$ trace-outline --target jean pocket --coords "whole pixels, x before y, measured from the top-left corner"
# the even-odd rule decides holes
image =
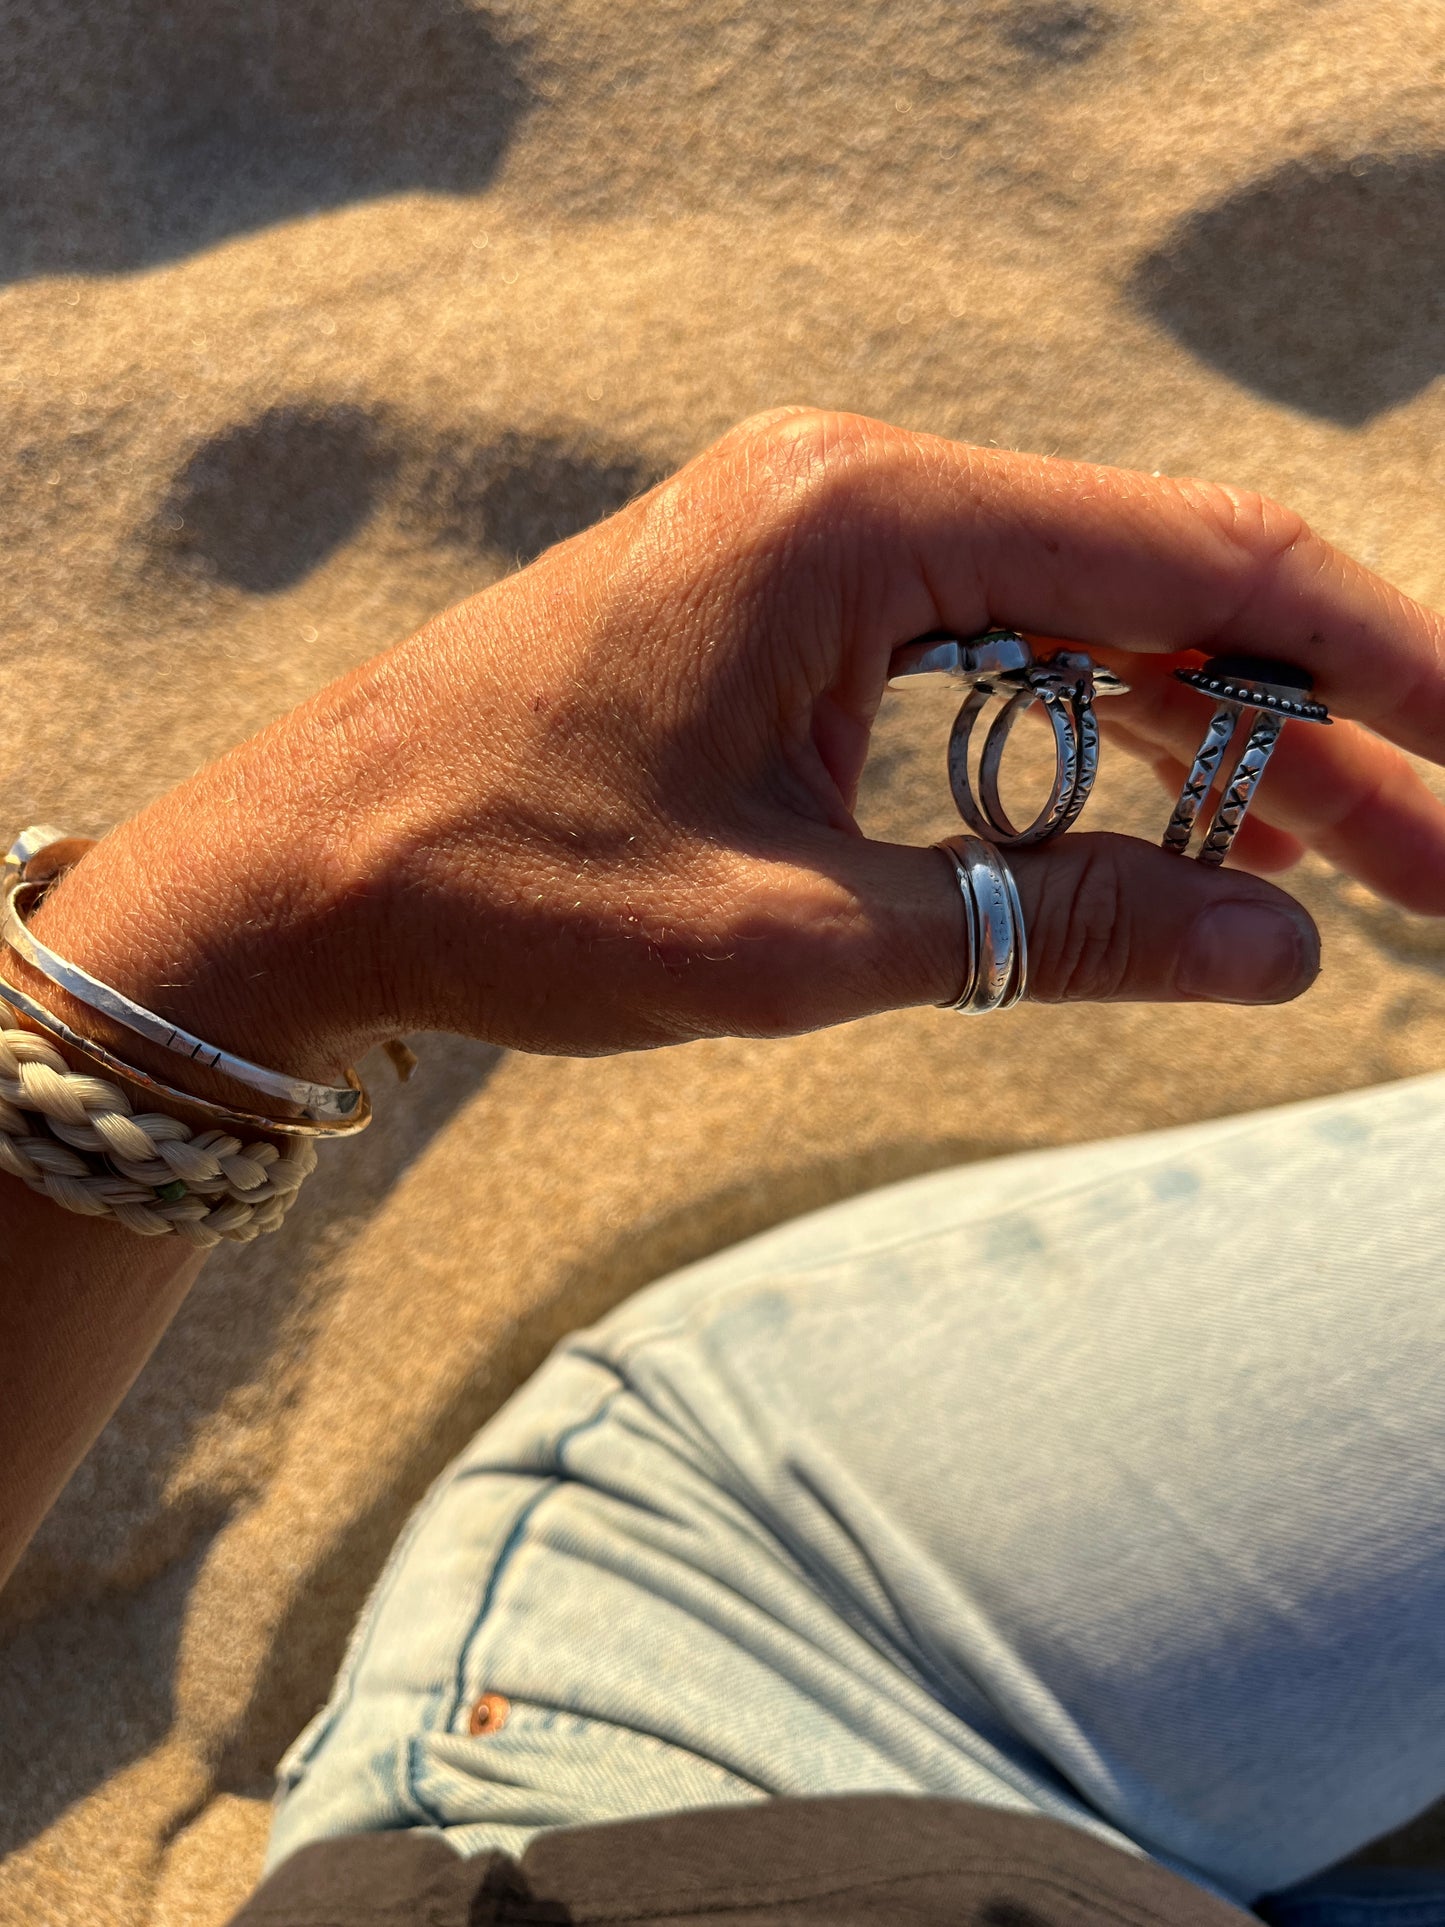
[[[286,1750],[275,1769],[275,1788],[272,1804],[278,1804],[300,1781],[330,1722],[332,1707],[329,1700],[315,1715]]]
[[[647,1732],[532,1703],[511,1702],[505,1723],[484,1736],[439,1731],[417,1737],[412,1747],[410,1791],[419,1810],[440,1827],[491,1825],[529,1830],[599,1823],[654,1812],[743,1803],[766,1797],[766,1792],[713,1760]]]

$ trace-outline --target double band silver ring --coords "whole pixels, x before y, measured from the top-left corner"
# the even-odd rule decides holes
[[[1076,821],[1091,793],[1099,764],[1099,733],[1093,705],[1096,695],[1124,692],[1126,684],[1081,651],[1062,651],[1038,660],[1026,639],[1012,630],[990,630],[968,641],[941,635],[927,636],[895,652],[889,673],[892,687],[918,675],[944,676],[967,687],[968,693],[954,723],[948,747],[949,786],[960,815],[976,834],[995,844],[1018,846],[1040,843],[1064,832]],[[1000,797],[1000,774],[1009,737],[1020,717],[1038,703],[1053,735],[1055,762],[1050,793],[1033,820],[1021,829],[1011,819]],[[985,735],[974,778],[974,741],[980,716],[996,696],[1003,702]]]
[[[988,839],[959,835],[936,845],[952,864],[963,902],[968,954],[963,984],[957,996],[944,1001],[944,1006],[970,1015],[1012,1008],[1026,993],[1028,977],[1027,941],[1020,898],[1012,872],[1003,854]]]
[[[1163,835],[1163,848],[1187,856],[1197,824],[1232,742],[1242,730],[1244,741],[1225,780],[1198,853],[1198,862],[1215,867],[1223,863],[1245,818],[1257,788],[1286,723],[1292,719],[1327,725],[1332,721],[1325,705],[1311,699],[1312,678],[1292,665],[1265,658],[1227,656],[1210,659],[1201,669],[1176,670],[1176,679],[1215,698],[1216,706]]]

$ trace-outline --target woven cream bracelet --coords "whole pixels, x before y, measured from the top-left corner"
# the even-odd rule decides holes
[[[119,1086],[72,1070],[52,1044],[32,1031],[0,1029],[0,1168],[66,1209],[87,1216],[109,1216],[140,1235],[177,1235],[205,1248],[224,1240],[247,1241],[278,1226],[317,1159],[313,1142],[308,1136],[290,1138],[284,1153],[266,1141],[247,1145],[220,1130],[194,1132],[178,1118],[156,1113],[136,1114]]]

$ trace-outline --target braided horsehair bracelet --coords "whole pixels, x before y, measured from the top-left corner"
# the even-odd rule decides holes
[[[265,1141],[246,1145],[223,1131],[194,1132],[177,1117],[135,1113],[121,1089],[100,1078],[74,1072],[50,1042],[30,1030],[0,1028],[0,1168],[65,1209],[87,1216],[109,1216],[132,1231],[149,1236],[172,1234],[205,1248],[224,1240],[245,1242],[278,1227],[317,1157],[310,1136],[289,1138],[284,1153]],[[38,1116],[44,1135],[33,1129]]]

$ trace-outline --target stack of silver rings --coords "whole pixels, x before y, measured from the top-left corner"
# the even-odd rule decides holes
[[[973,1015],[1013,1008],[1026,994],[1028,975],[1027,937],[1017,884],[1000,846],[1036,845],[1067,831],[1086,804],[1097,774],[1100,738],[1093,708],[1094,694],[1122,692],[1125,684],[1080,651],[1061,651],[1040,660],[1022,634],[993,628],[967,640],[940,633],[924,636],[895,651],[890,665],[890,685],[903,688],[919,678],[959,685],[966,692],[948,746],[949,785],[959,813],[977,835],[948,838],[937,846],[950,860],[960,889],[966,930],[966,977],[960,991],[942,1006]],[[1009,816],[1000,794],[1000,772],[1009,737],[1018,719],[1037,703],[1054,737],[1055,767],[1049,794],[1033,820],[1020,829]],[[985,734],[975,779],[973,750],[980,717],[995,697],[1003,704]]]
[[[969,948],[968,981],[947,1006],[974,1014],[1011,1007],[1024,995],[1027,979],[1027,950],[1018,892],[1000,848],[1044,843],[1071,828],[1089,798],[1099,767],[1099,732],[1093,705],[1096,696],[1127,692],[1127,685],[1081,650],[1061,650],[1040,658],[1020,633],[995,627],[965,640],[938,630],[895,649],[888,674],[891,688],[909,687],[917,679],[950,683],[966,692],[948,743],[948,781],[958,812],[977,836],[952,838],[939,845],[953,863],[963,899]],[[1204,828],[1197,859],[1207,867],[1222,864],[1229,853],[1287,720],[1329,725],[1329,710],[1313,696],[1311,677],[1295,666],[1273,659],[1230,655],[1174,672],[1178,680],[1214,698],[1216,706],[1163,836],[1164,849],[1188,856],[1197,829]],[[1017,720],[1038,703],[1054,737],[1055,767],[1049,795],[1033,820],[1021,829],[1013,822],[1001,800],[999,774],[1009,737]],[[974,741],[981,714],[996,696],[1003,702],[986,733],[974,773]],[[1205,809],[1234,742],[1240,743],[1211,814]]]
[[[968,941],[966,978],[959,993],[943,1005],[970,1015],[1012,1008],[1026,994],[1028,975],[1027,939],[1020,899],[1012,872],[999,850],[986,839],[962,835],[943,840],[938,846],[952,861],[962,897]]]
[[[951,792],[962,819],[979,835],[994,844],[1012,847],[1041,843],[1065,832],[1075,822],[1091,793],[1099,764],[1099,731],[1093,705],[1096,697],[1125,693],[1127,684],[1081,651],[1061,650],[1040,659],[1022,634],[994,628],[966,641],[940,634],[923,637],[895,651],[890,666],[890,687],[905,687],[916,678],[943,679],[967,690],[950,735],[947,760]],[[1016,722],[1038,704],[1053,735],[1055,770],[1049,794],[1034,819],[1021,829],[1012,821],[1001,799],[999,779],[1006,747]],[[975,779],[973,749],[980,717],[995,697],[1003,703],[984,736]]]

